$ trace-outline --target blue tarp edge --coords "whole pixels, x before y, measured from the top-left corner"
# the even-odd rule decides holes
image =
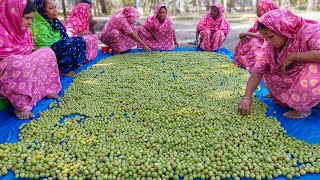
[[[298,120],[294,120],[283,117],[282,114],[288,110],[287,108],[283,108],[274,102],[273,99],[262,97],[269,92],[265,88],[261,82],[260,84],[261,90],[255,92],[258,98],[268,106],[267,116],[272,116],[277,118],[283,128],[287,130],[288,136],[302,140],[312,144],[318,144],[320,141],[320,110],[316,109],[317,108],[312,109],[312,114],[310,117]],[[4,111],[0,113],[0,143],[11,143],[18,142],[18,134],[19,132],[18,128],[24,123],[28,123],[32,120],[21,121],[16,118],[13,113],[13,107],[9,107]],[[53,99],[44,99],[39,101],[32,111],[36,115],[35,119],[39,118],[39,112],[43,111],[47,109],[50,103],[54,101]],[[77,69],[76,74],[84,70],[93,65],[99,61],[105,58],[112,56],[110,53],[106,54],[99,50],[98,55],[96,58]],[[62,97],[65,90],[70,86],[73,81],[73,77],[61,77],[62,89],[58,96]],[[292,179],[307,180],[316,180],[320,179],[320,174],[308,174],[299,178],[294,178]],[[218,49],[220,50],[214,51],[226,56],[233,61],[233,52],[229,51],[230,50],[223,48]],[[6,176],[0,177],[0,180],[10,180],[15,179],[14,175],[11,170]],[[177,48],[173,51],[201,51],[201,49],[197,48]],[[125,53],[133,53],[146,52],[140,49],[133,49]],[[273,179],[280,180],[284,180],[287,178],[281,177]]]

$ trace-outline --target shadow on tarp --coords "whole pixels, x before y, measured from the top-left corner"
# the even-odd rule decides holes
[[[257,97],[267,105],[268,109],[267,116],[271,116],[276,117],[279,122],[281,122],[281,126],[287,131],[287,135],[298,139],[303,140],[309,143],[314,144],[320,143],[320,110],[315,108],[312,109],[312,115],[306,118],[298,120],[291,119],[283,117],[282,114],[288,110],[288,108],[284,108],[277,104],[271,98],[265,98],[262,96],[268,93],[262,83],[260,83],[261,91],[255,91]],[[18,142],[18,136],[19,132],[18,128],[24,123],[28,123],[32,120],[18,120],[13,113],[13,107],[11,106],[4,111],[0,113],[0,143],[11,143]],[[39,112],[43,111],[48,109],[49,104],[55,100],[53,99],[41,99],[37,104],[32,111],[36,116],[34,119],[37,119],[39,116]],[[84,70],[93,65],[99,61],[105,58],[112,56],[110,53],[106,54],[99,50],[97,57],[83,66],[76,70],[76,74]],[[62,89],[58,96],[62,97],[64,95],[64,91],[70,86],[74,79],[70,77],[61,77]],[[294,178],[292,179],[309,180],[320,180],[320,174],[308,174],[299,178]],[[230,51],[224,48],[222,48],[214,52],[216,52],[226,56],[233,61],[233,52]],[[183,48],[179,47],[172,51],[201,51],[201,48]],[[10,180],[15,179],[13,172],[9,170],[9,172],[6,176],[0,177],[0,180]],[[140,49],[134,49],[130,50],[124,54],[146,52]],[[285,180],[287,178],[281,177],[273,179],[281,180]]]

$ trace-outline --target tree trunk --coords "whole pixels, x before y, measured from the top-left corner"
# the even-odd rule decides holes
[[[149,12],[153,12],[153,11],[155,8],[158,1],[159,0],[151,0],[151,2],[149,8]],[[169,7],[169,6],[168,5],[168,7]]]
[[[242,4],[241,7],[241,12],[245,12],[245,4]]]
[[[283,9],[285,8],[286,4],[286,0],[280,0],[280,8]]]
[[[101,10],[103,14],[107,14],[107,12],[105,0],[101,0],[100,3],[101,1]]]
[[[64,17],[65,20],[67,17],[66,8],[65,4],[65,0],[62,0],[62,5]]]
[[[206,11],[209,11],[210,9],[210,0],[206,0],[205,3]]]
[[[308,4],[307,9],[308,12],[311,12],[313,9],[314,0],[308,0]]]
[[[69,0],[67,0],[65,3],[66,10],[69,10],[73,8],[72,6],[72,2]],[[34,2],[34,1],[33,0],[33,2]]]
[[[173,14],[176,14],[177,13],[176,0],[173,0],[172,3],[173,10]]]
[[[100,17],[101,14],[100,9],[100,1],[98,0],[96,0],[96,5],[97,13]]]
[[[228,6],[227,7],[228,0],[224,0],[223,7],[224,5],[225,13],[229,12],[228,11],[228,8],[227,10]]]
[[[257,1],[255,0],[253,0],[252,3],[252,8],[253,12],[256,12],[256,8],[257,4],[256,6]]]
[[[122,3],[123,9],[126,5],[125,0],[122,0]]]
[[[201,4],[200,0],[196,0],[196,12],[199,13],[201,12]]]
[[[169,1],[167,6],[168,10],[167,8],[168,13],[172,13],[172,11],[170,7],[172,3],[172,1]],[[151,10],[151,7],[150,8]]]
[[[189,1],[188,0],[184,0],[183,5],[184,13],[189,13],[189,8],[188,7]]]
[[[97,10],[96,5],[96,1],[92,1],[93,15],[96,16],[97,16]]]
[[[147,5],[147,0],[143,0],[143,4],[142,5],[143,9],[143,13],[146,13]]]

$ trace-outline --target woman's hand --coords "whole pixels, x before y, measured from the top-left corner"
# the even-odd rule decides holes
[[[152,52],[151,48],[150,48],[145,44],[144,43],[143,49],[147,51],[148,52]]]
[[[91,35],[92,33],[88,30],[86,30],[84,31],[85,35]]]
[[[80,37],[86,35],[90,35],[92,33],[90,31],[86,30],[83,31],[77,34],[79,35],[76,35]]]
[[[199,45],[199,40],[197,38],[194,42],[195,45]]]
[[[281,70],[284,75],[286,72],[287,67],[291,65],[295,60],[299,61],[299,58],[300,52],[296,53],[293,53],[289,54],[286,58],[282,63],[281,66]]]
[[[179,45],[177,41],[175,39],[174,42],[175,47],[178,47]]]
[[[238,107],[238,112],[242,115],[249,115],[250,113],[251,106],[252,102],[252,97],[246,96],[242,97],[242,98]]]
[[[156,33],[155,32],[151,32],[151,36],[152,36],[154,40],[158,40],[158,37]]]
[[[252,101],[252,96],[254,91],[257,87],[263,75],[263,73],[252,72],[252,73],[249,78],[247,83],[245,93],[240,102],[238,106],[238,112],[243,115],[247,115],[251,113],[250,112]]]
[[[245,38],[247,35],[246,33],[240,33],[239,35],[239,39]]]
[[[239,37],[242,43],[246,43],[245,42],[247,35],[246,33],[241,33],[240,32]]]

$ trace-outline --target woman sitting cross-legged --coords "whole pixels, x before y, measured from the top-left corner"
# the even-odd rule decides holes
[[[14,112],[19,119],[27,119],[35,117],[31,112],[31,111],[38,101],[45,97],[52,98],[57,98],[61,87],[59,72],[56,58],[54,52],[49,48],[42,48],[35,50],[32,40],[32,36],[29,28],[32,24],[35,12],[35,5],[29,0],[8,0],[3,2],[0,7],[1,17],[6,17],[0,19],[0,91],[0,98],[7,98],[15,108]]]
[[[139,14],[137,10],[133,7],[125,7],[114,14],[106,24],[100,36],[100,38],[101,42],[109,46],[114,54],[118,54],[122,52],[126,51],[135,46],[137,46],[137,42],[138,43],[147,51],[151,51],[151,50],[145,42],[141,40],[137,34],[138,32],[138,28],[134,25],[135,21],[139,18]]]
[[[258,30],[266,41],[262,47],[260,57],[252,69],[252,73],[248,81],[245,93],[239,105],[239,112],[244,115],[249,115],[252,101],[252,95],[260,80],[263,77],[264,84],[269,91],[271,96],[277,101],[294,109],[283,114],[289,118],[303,118],[311,115],[311,108],[317,105],[320,101],[320,78],[319,74],[320,70],[320,25],[315,21],[303,19],[287,10],[274,10],[268,12],[259,18]]]
[[[37,11],[35,15],[34,23],[32,27],[32,31],[34,42],[36,48],[47,47],[51,47],[55,53],[57,58],[59,68],[61,75],[69,76],[73,76],[76,69],[78,67],[86,61],[86,44],[85,40],[81,37],[74,37],[70,38],[67,34],[66,30],[62,23],[57,19],[57,11],[56,6],[54,0],[35,0],[36,7]]]
[[[91,4],[82,2],[77,4],[71,12],[69,16],[64,23],[65,27],[66,27],[67,33],[69,36],[74,37],[78,36],[79,37],[83,37],[86,42],[86,57],[88,61],[89,61],[96,57],[97,56],[98,48],[98,37],[90,32],[89,27],[89,19],[91,16]]]
[[[200,45],[200,48],[206,51],[213,51],[219,49],[224,41],[227,35],[231,29],[229,24],[225,18],[224,15],[224,9],[221,3],[214,3],[211,7],[209,13],[206,13],[198,23],[196,29],[196,39],[194,43]],[[200,42],[199,39],[199,34],[200,36]]]
[[[154,11],[154,14],[148,17],[141,28],[139,28],[139,37],[153,50],[173,50],[178,44],[176,40],[175,32],[171,18],[168,15],[168,11],[165,5],[161,4],[159,4]],[[138,48],[142,46],[138,44]]]
[[[94,26],[97,25],[97,21],[93,19],[93,18],[92,14],[89,18],[89,31],[93,34],[95,34]],[[90,0],[80,0],[80,3],[86,3],[90,4],[91,7],[92,4]]]
[[[234,55],[234,60],[235,64],[239,66],[244,67],[250,71],[253,67],[256,61],[258,56],[258,52],[261,48],[262,44],[264,43],[264,39],[257,30],[258,20],[257,20],[253,27],[249,29],[249,31],[245,33],[240,33],[239,36],[240,40],[236,46],[235,48]],[[277,5],[274,1],[270,0],[259,0],[257,3],[257,9],[256,13],[258,17],[260,17],[267,12],[273,10],[278,9]]]

